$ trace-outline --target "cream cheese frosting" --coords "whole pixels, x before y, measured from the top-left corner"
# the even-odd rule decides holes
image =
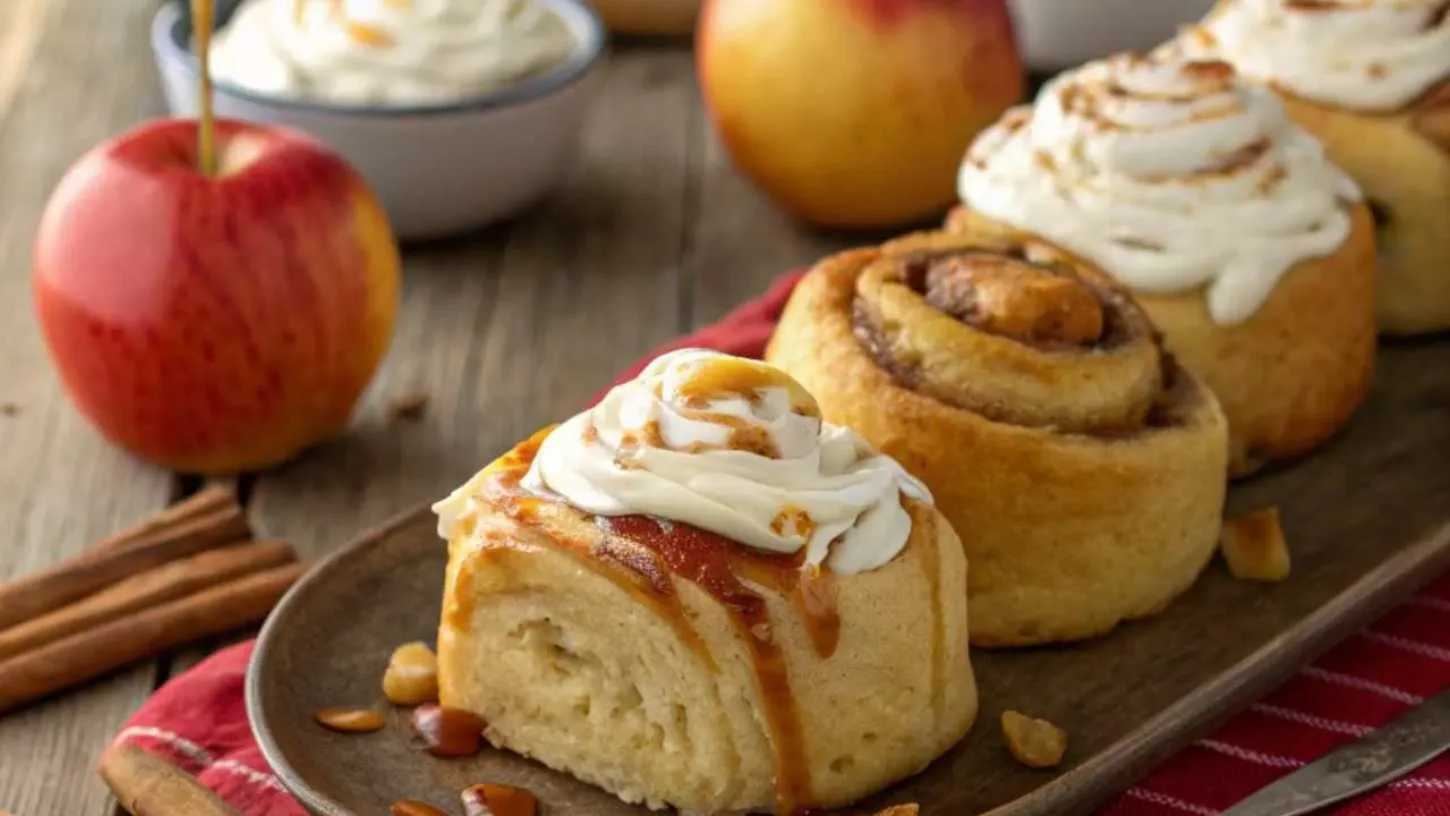
[[[1450,17],[1445,0],[1230,0],[1221,4],[1200,28],[1184,36],[1185,47],[1197,53],[1222,56],[1250,78],[1274,84],[1298,96],[1343,107],[1371,110],[1395,109],[1409,104],[1450,76]]]
[[[1361,198],[1355,182],[1327,159],[1320,143],[1289,120],[1278,100],[1266,89],[1240,81],[1227,63],[1193,61],[1171,47],[1146,56],[1124,54],[1091,63],[1046,84],[1033,105],[1014,109],[973,143],[959,173],[959,195],[966,206],[988,217],[1044,237],[1097,263],[1134,291],[1168,294],[1204,288],[1209,313],[1215,322],[1229,326],[1246,320],[1261,307],[1281,277],[1298,261],[1334,253],[1348,237],[1352,225],[1348,203]]]
[[[787,554],[804,552],[805,562],[847,574],[871,570],[890,562],[906,545],[913,525],[902,496],[930,503],[927,488],[849,429],[823,422],[813,399],[789,376],[766,364],[690,348],[658,357],[635,379],[615,387],[597,406],[564,422],[546,438],[522,484],[525,489],[557,496],[582,511],[604,516],[640,513],[693,525],[763,551]],[[446,522],[451,498],[434,508]]]
[[[489,92],[565,61],[578,45],[564,22],[537,0],[246,0],[215,38],[210,60],[215,80],[263,95],[344,105],[417,106],[450,104]]]

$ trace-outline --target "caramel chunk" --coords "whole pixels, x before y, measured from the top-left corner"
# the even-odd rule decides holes
[[[876,816],[919,816],[920,810],[919,806],[914,803],[903,804],[891,806],[877,813]]]
[[[482,719],[468,711],[440,706],[435,704],[425,704],[415,709],[412,722],[414,730],[422,740],[426,751],[436,757],[449,758],[471,757],[479,753],[482,747],[482,736],[485,725]]]
[[[339,708],[322,709],[314,714],[315,721],[328,729],[343,733],[366,733],[380,731],[386,723],[380,713],[370,709]]]
[[[1291,560],[1280,522],[1278,508],[1270,506],[1225,522],[1221,537],[1220,546],[1231,573],[1238,579],[1272,582],[1282,581],[1290,575]]]
[[[462,800],[467,816],[536,816],[538,809],[537,798],[527,790],[500,784],[481,784],[469,787],[462,792]]]
[[[1067,733],[1049,721],[1029,717],[1013,710],[1006,710],[1001,716],[1001,724],[1008,749],[1014,758],[1023,765],[1034,768],[1049,768],[1058,765],[1062,760],[1067,747]]]
[[[1105,321],[1103,306],[1093,291],[1079,280],[1024,261],[984,253],[958,256],[935,264],[927,273],[925,298],[935,307],[980,330],[1031,343],[1056,343],[1084,346],[1097,342],[1103,336]]]
[[[392,654],[382,680],[382,688],[387,699],[396,705],[411,706],[436,701],[438,695],[437,658],[425,643],[413,642],[398,647]]]

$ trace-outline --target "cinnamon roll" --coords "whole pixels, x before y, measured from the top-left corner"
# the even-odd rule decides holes
[[[927,233],[829,258],[807,273],[790,300],[766,355],[816,396],[826,421],[848,425],[924,481],[963,542],[968,558],[971,642],[989,647],[1081,639],[1107,632],[1121,621],[1153,614],[1191,585],[1214,551],[1226,487],[1227,425],[1212,392],[1162,352],[1150,322],[1125,291],[1097,268],[1042,241],[1004,228],[970,225],[963,234]]]
[[[603,787],[629,802],[699,814],[772,811],[778,814],[850,803],[924,767],[966,733],[976,713],[976,691],[967,651],[966,566],[960,542],[919,482],[848,429],[822,423],[816,401],[792,379],[762,363],[689,349],[662,357],[591,409],[515,448],[435,507],[450,551],[438,653],[441,702],[482,716],[491,742]]]
[[[1096,263],[1129,289],[1165,335],[1167,347],[1213,389],[1230,421],[1235,476],[1250,472],[1266,461],[1294,458],[1330,439],[1367,394],[1375,352],[1373,294],[1376,266],[1372,218],[1350,176],[1329,162],[1317,140],[1290,121],[1271,92],[1239,80],[1227,63],[1194,61],[1167,47],[1147,56],[1124,54],[1090,64],[1047,83],[1033,106],[1015,110],[973,144],[960,170],[959,188],[963,204],[948,221],[953,229],[996,223],[1038,234]]]
[[[1222,0],[1204,23],[1181,36],[1180,46],[1192,54],[1213,56],[1233,63],[1245,76],[1268,85],[1281,97],[1291,117],[1323,141],[1331,157],[1361,183],[1377,217],[1383,270],[1378,289],[1378,321],[1382,332],[1405,334],[1450,328],[1450,185],[1450,0]]]

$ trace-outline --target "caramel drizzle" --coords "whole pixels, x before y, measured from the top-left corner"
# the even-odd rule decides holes
[[[779,370],[756,362],[727,357],[710,360],[695,367],[689,378],[678,386],[677,393],[686,406],[699,409],[707,407],[711,401],[724,397],[738,396],[754,401],[759,400],[762,392],[770,388],[783,388],[790,394],[791,410],[808,417],[819,417],[820,413],[814,399],[794,380]]]
[[[719,446],[698,441],[685,446],[680,452],[698,454],[718,450],[731,450],[751,453],[767,458],[780,459],[780,452],[768,430],[740,416],[700,411],[693,411],[690,418],[726,427],[730,431],[724,443]],[[644,448],[676,450],[666,443],[657,420],[650,419],[638,431],[627,431],[622,435],[615,461],[616,466],[626,469],[639,468],[636,457],[638,451]],[[590,422],[585,429],[585,444],[594,443],[599,440],[597,429]]]
[[[349,38],[362,45],[377,48],[387,48],[396,45],[396,39],[384,29],[348,18],[343,0],[327,0],[329,15],[342,29]],[[305,18],[305,9],[309,0],[293,0],[293,20],[295,25],[301,25]],[[408,8],[411,4],[411,0],[387,0],[388,4],[395,8]]]
[[[670,624],[683,643],[715,673],[719,666],[691,621],[675,589],[674,577],[694,584],[724,606],[751,657],[775,756],[777,813],[788,814],[812,799],[812,784],[803,733],[784,655],[776,639],[765,599],[748,584],[767,587],[789,597],[793,609],[801,616],[815,651],[823,659],[833,655],[839,642],[840,626],[834,575],[804,564],[803,552],[790,556],[756,552],[700,528],[643,515],[592,518],[603,535],[596,542],[558,541],[561,550],[622,588]],[[519,524],[538,527],[543,508],[558,500],[525,492],[519,484],[551,429],[545,429],[500,458],[482,489],[485,498]],[[473,557],[486,559],[491,550],[527,549],[529,545],[502,536],[490,539]],[[472,613],[460,603],[448,610],[450,625],[465,627]],[[801,524],[799,516],[791,515],[788,523]]]

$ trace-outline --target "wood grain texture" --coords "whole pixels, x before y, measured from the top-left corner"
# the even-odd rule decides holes
[[[784,214],[737,171],[702,111],[695,124],[700,154],[697,205],[691,225],[685,262],[691,287],[689,321],[696,326],[716,320],[734,306],[764,290],[772,278],[791,269],[806,266],[835,251],[872,242],[872,236],[812,231]]]
[[[681,328],[680,255],[686,229],[685,201],[693,168],[691,124],[696,104],[688,55],[676,49],[640,49],[615,59],[603,71],[596,104],[582,138],[582,154],[561,191],[512,222],[475,236],[407,249],[403,304],[392,352],[349,433],[289,467],[259,476],[251,504],[261,531],[294,542],[305,556],[327,552],[366,527],[422,501],[440,498],[499,452],[538,427],[575,411],[618,369]],[[391,404],[412,394],[427,397],[422,416],[412,421],[392,417]]]
[[[153,70],[147,58],[147,28],[155,4],[150,0],[98,3],[86,0],[6,0],[0,18],[0,224],[0,403],[12,403],[17,411],[0,419],[0,526],[6,537],[0,548],[0,579],[38,569],[161,507],[172,495],[171,476],[136,463],[106,444],[69,406],[52,375],[30,309],[29,253],[37,221],[51,189],[74,159],[100,140],[159,110]],[[91,771],[96,757],[126,716],[151,690],[153,671],[143,665],[0,720],[0,807],[21,814],[74,814],[92,816],[106,812],[106,791]]]
[[[1450,566],[1450,475],[1442,454],[1450,445],[1450,386],[1442,374],[1450,364],[1450,341],[1395,347],[1386,353],[1371,401],[1345,436],[1316,458],[1233,486],[1233,511],[1278,504],[1295,560],[1293,575],[1281,585],[1236,581],[1218,562],[1163,615],[1122,627],[1110,636],[1076,646],[1009,651],[973,651],[983,707],[972,733],[927,770],[869,801],[865,811],[915,801],[925,816],[1074,816],[1088,813],[1172,753],[1267,691],[1314,657]],[[481,779],[527,787],[557,816],[647,816],[645,809],[622,804],[601,791],[506,752],[489,751],[471,760],[438,763],[407,744],[405,725],[364,745],[309,726],[308,712],[327,705],[370,699],[389,653],[397,643],[432,636],[439,612],[438,587],[447,557],[437,543],[432,515],[420,507],[417,514],[385,528],[309,576],[276,618],[259,650],[252,688],[269,734],[263,744],[284,780],[302,792],[320,814],[359,813],[403,796],[445,801],[458,788]],[[1027,770],[1008,757],[997,722],[1008,708],[1052,720],[1070,733],[1065,765],[1050,771]]]

